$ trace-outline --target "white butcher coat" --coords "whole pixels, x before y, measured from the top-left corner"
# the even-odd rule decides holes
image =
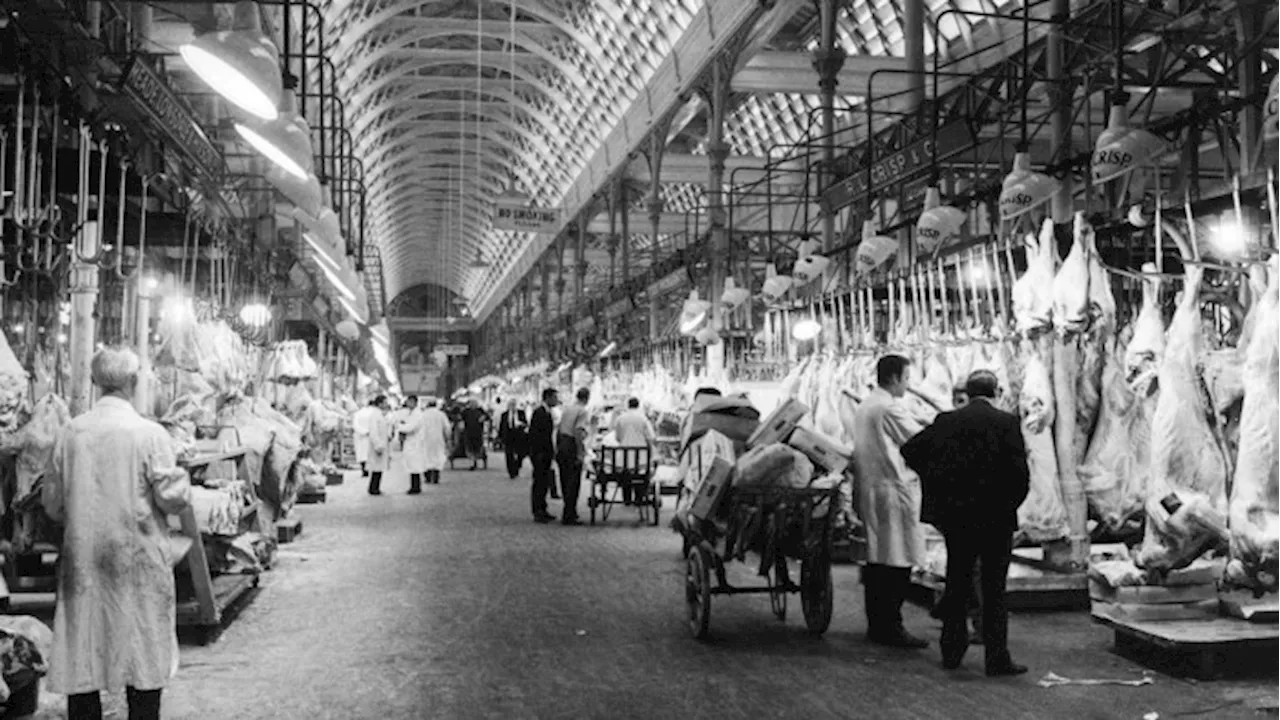
[[[406,435],[402,458],[405,469],[410,474],[443,470],[449,456],[450,424],[446,415],[435,407],[415,411],[399,424],[398,431]]]
[[[389,468],[390,460],[391,440],[394,426],[389,414],[375,408],[375,412],[370,416],[369,423],[368,444],[369,450],[366,468],[369,472],[386,472]]]
[[[920,478],[906,466],[900,452],[901,446],[924,428],[903,403],[881,388],[876,388],[859,408],[854,423],[855,502],[858,514],[866,527],[868,563],[900,567],[923,566],[925,554],[923,529],[919,519],[921,504]]]
[[[173,568],[185,553],[170,538],[166,515],[178,513],[190,504],[191,486],[187,471],[178,467],[169,435],[160,425],[140,416],[128,401],[105,396],[63,430],[56,442],[42,490],[43,507],[50,518],[66,526],[58,570],[58,591],[48,683],[52,693],[74,694],[103,690],[117,693],[129,686],[142,690],[163,688],[177,667],[176,609]]]
[[[352,417],[353,440],[355,453],[357,462],[363,463],[368,461],[370,453],[370,424],[374,414],[381,414],[380,410],[372,406],[366,405],[355,412]]]

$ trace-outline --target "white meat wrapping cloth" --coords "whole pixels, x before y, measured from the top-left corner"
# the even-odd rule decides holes
[[[878,387],[859,408],[854,433],[855,502],[859,516],[866,528],[867,562],[898,567],[922,566],[925,560],[925,548],[923,528],[919,521],[921,494],[919,477],[905,465],[900,452],[901,445],[923,429],[898,399]]]
[[[141,417],[125,399],[105,397],[69,424],[58,440],[43,487],[42,503],[50,517],[66,526],[58,571],[58,588],[49,687],[58,694],[74,694],[103,690],[119,693],[129,686],[144,690],[163,688],[177,667],[176,608],[173,568],[179,559],[169,540],[166,515],[178,513],[190,503],[191,487],[186,471],[178,467],[169,436],[160,425]]]
[[[733,483],[734,487],[775,487],[804,488],[809,486],[813,472],[812,462],[802,453],[782,443],[775,443],[755,448],[743,455],[737,462]]]

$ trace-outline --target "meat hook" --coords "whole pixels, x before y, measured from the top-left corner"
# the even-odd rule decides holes
[[[20,69],[18,73],[18,94],[16,114],[16,121],[14,173],[15,177],[14,198],[10,206],[8,215],[20,229],[25,216],[25,139],[24,134],[25,116],[26,76],[25,71]]]
[[[121,162],[121,193],[120,216],[118,220],[117,246],[115,272],[116,276],[123,280],[129,280],[137,277],[144,267],[147,236],[147,207],[149,184],[149,178],[145,175],[140,175],[141,185],[139,211],[140,218],[139,223],[138,257],[136,265],[133,270],[127,273],[123,271],[124,239],[123,234],[124,200],[125,164]]]

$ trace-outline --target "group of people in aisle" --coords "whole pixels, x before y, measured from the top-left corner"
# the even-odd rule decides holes
[[[910,585],[912,568],[925,566],[924,522],[941,531],[947,550],[946,586],[934,615],[943,622],[940,644],[944,668],[959,668],[971,642],[983,643],[987,676],[1019,675],[1028,669],[1014,662],[1008,648],[1008,616],[1005,604],[1005,585],[1017,523],[1016,510],[1028,494],[1029,476],[1026,450],[1018,418],[993,406],[1001,391],[995,375],[982,369],[971,374],[956,395],[956,409],[938,414],[927,426],[900,402],[908,390],[909,359],[890,354],[877,361],[877,387],[860,407],[854,423],[855,507],[866,528],[867,560],[862,572],[868,639],[879,644],[920,649],[929,645],[904,628],[901,609]],[[975,607],[980,608],[978,630],[970,634],[968,620]]]
[[[504,449],[508,474],[513,480],[518,477],[526,456],[532,464],[531,509],[534,521],[543,524],[554,522],[557,518],[549,512],[548,498],[563,500],[562,525],[581,525],[577,507],[583,475],[592,439],[596,434],[596,423],[589,406],[591,395],[588,388],[577,389],[574,403],[562,407],[558,389],[548,388],[542,391],[540,404],[528,414],[512,399],[499,420],[499,433]],[[639,399],[632,397],[627,402],[627,409],[617,414],[609,426],[613,444],[625,447],[650,447],[655,438],[653,426],[640,407]]]
[[[463,409],[455,423],[441,408],[438,398],[428,396],[420,402],[417,396],[408,396],[399,408],[393,411],[387,396],[378,394],[370,403],[353,414],[352,425],[355,454],[363,475],[368,481],[368,493],[375,496],[382,494],[381,485],[383,474],[390,469],[393,453],[399,452],[401,463],[410,480],[409,495],[421,494],[424,476],[426,484],[439,484],[441,473],[450,459],[451,450],[461,443],[472,463],[472,471],[485,454],[484,430],[487,414],[474,403]],[[461,426],[460,438],[455,437],[454,426]]]

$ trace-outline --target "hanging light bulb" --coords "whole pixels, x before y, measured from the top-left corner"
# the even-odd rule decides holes
[[[821,333],[822,325],[812,318],[806,318],[796,323],[792,329],[792,336],[795,340],[805,342],[815,339]]]
[[[999,206],[1002,219],[1009,220],[1019,217],[1047,202],[1057,193],[1061,186],[1059,181],[1045,174],[1036,172],[1031,169],[1031,158],[1027,151],[1020,151],[1015,154],[1012,170],[1004,179],[999,200]]]
[[[1129,127],[1127,105],[1128,93],[1115,93],[1114,102],[1110,110],[1108,126],[1099,136],[1091,160],[1091,171],[1093,182],[1100,183],[1113,180],[1157,159],[1165,150],[1165,143],[1153,134],[1144,130]]]
[[[273,163],[268,165],[264,173],[265,179],[276,188],[303,213],[315,219],[322,211],[322,190],[318,179],[314,174],[310,174],[304,179],[300,179]]]
[[[815,239],[802,244],[799,257],[792,270],[792,275],[796,282],[806,284],[815,280],[822,276],[829,264],[829,259],[823,256],[814,254],[821,246]]]
[[[792,278],[788,276],[781,276],[777,274],[776,265],[769,262],[766,266],[766,277],[762,287],[761,296],[766,303],[773,304],[780,302],[792,286],[793,282]]]
[[[855,255],[855,278],[871,273],[889,260],[897,251],[899,243],[896,239],[876,234],[872,221],[868,220],[863,222],[862,239],[857,248]]]
[[[230,30],[206,33],[179,48],[179,53],[187,64],[201,79],[229,101],[262,120],[275,120],[283,93],[278,49],[262,30],[257,3],[243,0],[235,4],[233,25]]]
[[[284,93],[282,105],[278,116],[271,120],[252,118],[234,123],[235,128],[242,138],[276,165],[300,181],[307,181],[313,167],[312,149],[309,126],[298,112],[296,95],[291,88]]]
[[[680,331],[682,335],[689,336],[694,335],[708,318],[710,309],[710,303],[699,298],[698,292],[695,288],[683,304],[680,322]]]
[[[750,293],[747,289],[738,287],[734,278],[731,276],[725,278],[725,283],[724,290],[721,297],[721,302],[730,310],[735,309],[743,304],[750,297]]]
[[[957,240],[967,216],[964,212],[954,207],[942,205],[940,192],[937,187],[931,186],[926,191],[924,209],[916,223],[916,240],[919,251],[925,255],[931,255],[943,247]]]

